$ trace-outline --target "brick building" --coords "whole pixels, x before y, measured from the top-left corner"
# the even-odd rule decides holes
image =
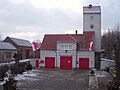
[[[27,59],[31,57],[33,52],[32,48],[32,44],[27,40],[20,39],[11,37],[6,37],[4,41],[4,42],[8,42],[12,44],[13,46],[17,48],[17,52],[20,56],[20,59]]]

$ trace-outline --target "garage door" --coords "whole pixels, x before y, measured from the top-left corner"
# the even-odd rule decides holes
[[[60,59],[60,69],[65,69],[69,70],[70,69],[71,71],[72,67],[72,56],[61,56]]]
[[[45,68],[55,68],[55,57],[45,57]]]
[[[79,58],[79,69],[89,69],[89,58]]]

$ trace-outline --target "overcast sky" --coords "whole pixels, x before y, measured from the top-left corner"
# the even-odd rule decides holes
[[[109,28],[113,27],[118,24],[120,25],[120,0],[0,0],[0,33],[3,39],[8,36],[17,38],[26,39],[30,41],[31,42],[35,40],[40,40],[42,41],[44,35],[53,33],[54,34],[58,34],[62,33],[64,34],[71,33],[75,33],[76,28],[77,29],[79,34],[83,32],[83,6],[91,4],[93,5],[97,5],[101,6],[102,14],[101,13],[102,23],[102,32],[106,31]]]

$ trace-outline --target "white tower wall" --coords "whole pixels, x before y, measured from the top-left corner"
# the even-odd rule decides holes
[[[96,52],[100,52],[101,50],[101,10],[100,6],[94,6],[91,5],[83,7],[83,31],[85,32],[90,31],[94,31],[95,33],[95,50]]]

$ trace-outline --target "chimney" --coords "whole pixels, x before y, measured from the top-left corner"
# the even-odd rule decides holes
[[[92,4],[89,4],[89,8],[92,8]]]
[[[78,34],[78,31],[76,29],[75,34]]]

